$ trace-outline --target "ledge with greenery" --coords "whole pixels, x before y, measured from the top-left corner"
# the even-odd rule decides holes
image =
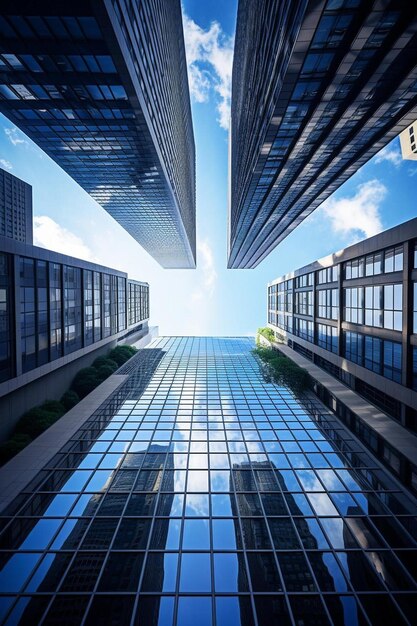
[[[275,335],[273,330],[267,327],[259,327],[257,331],[257,345],[260,345],[259,338],[259,336],[261,336],[271,343],[275,341]]]
[[[135,347],[127,345],[122,345],[114,348],[107,355],[96,358],[92,366],[81,369],[74,378],[69,389],[64,393],[59,401],[54,400],[46,401],[40,405],[34,407],[23,414],[19,420],[10,439],[0,444],[0,466],[3,465],[24,448],[43,432],[53,424],[111,375],[122,365],[130,359],[137,351]]]
[[[296,364],[289,358],[285,356],[276,349],[259,346],[252,351],[265,365],[264,374],[271,381],[283,385],[287,387],[296,393],[302,393],[312,388],[312,379],[308,372]]]

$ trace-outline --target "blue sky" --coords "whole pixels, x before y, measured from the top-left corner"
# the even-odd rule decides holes
[[[151,286],[151,323],[159,325],[161,334],[252,335],[258,326],[266,323],[266,284],[276,277],[366,237],[416,216],[417,163],[401,160],[398,137],[360,170],[290,235],[254,270],[226,270],[228,113],[230,101],[230,84],[236,4],[233,0],[184,0],[183,4],[197,157],[197,216],[198,270],[164,270],[98,205],[44,153],[0,114],[0,165],[33,185],[36,244],[124,270],[133,278],[148,281]]]

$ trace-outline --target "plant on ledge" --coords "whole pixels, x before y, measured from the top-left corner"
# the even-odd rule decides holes
[[[290,359],[274,349],[259,346],[252,351],[264,364],[263,373],[266,378],[270,381],[288,387],[296,393],[300,393],[309,389],[312,387],[312,380],[308,372],[304,369],[300,367]]]
[[[271,343],[275,341],[275,335],[273,330],[267,327],[259,327],[257,331],[257,343],[259,346],[259,335],[263,336],[266,339]]]

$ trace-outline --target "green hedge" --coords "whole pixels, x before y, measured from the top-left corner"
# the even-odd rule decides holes
[[[116,347],[109,352],[108,358],[113,360],[117,363],[119,367],[129,360],[138,350],[132,346],[126,345],[122,345]]]
[[[64,406],[66,411],[67,411],[73,408],[80,400],[80,399],[77,393],[73,390],[67,390],[63,395],[60,400],[61,404]]]
[[[267,365],[269,374],[274,382],[286,386],[295,392],[300,393],[308,389],[312,388],[312,380],[308,372],[304,369],[300,367],[290,359],[272,348],[258,347],[252,351],[257,356]]]
[[[137,352],[136,348],[126,345],[121,345],[111,350],[108,355],[96,358],[92,366],[81,369],[73,379],[70,389],[63,394],[60,401],[46,401],[41,405],[34,407],[23,414],[17,424],[15,431],[10,439],[0,445],[0,465],[4,464],[19,452],[35,438],[48,428],[106,379]]]
[[[15,433],[9,440],[0,444],[0,465],[4,464],[12,458],[30,443],[31,443],[32,439],[28,434]]]

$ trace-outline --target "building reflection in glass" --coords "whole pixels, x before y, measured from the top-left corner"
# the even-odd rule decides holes
[[[209,625],[242,626],[289,624],[373,624],[412,623],[416,586],[415,506],[331,415],[311,416],[288,390],[264,381],[247,339],[160,338],[134,362],[124,387],[93,417],[26,491],[0,519],[0,617],[7,624],[131,624],[167,626]]]

